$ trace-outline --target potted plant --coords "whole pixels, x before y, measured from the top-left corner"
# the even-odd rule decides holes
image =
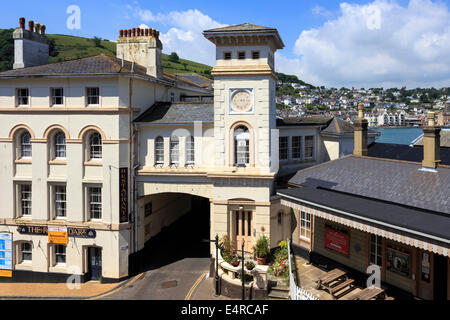
[[[254,251],[256,255],[257,259],[258,265],[265,265],[266,263],[266,259],[270,252],[269,244],[269,240],[267,237],[263,235],[263,236],[259,238],[254,247]]]
[[[250,271],[254,269],[255,268],[255,264],[251,261],[247,261],[245,264],[245,265],[247,269],[248,270]]]
[[[237,256],[233,256],[230,261],[230,264],[235,267],[239,266],[240,262]]]

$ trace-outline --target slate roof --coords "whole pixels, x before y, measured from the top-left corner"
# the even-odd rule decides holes
[[[368,148],[368,156],[373,157],[387,159],[392,159],[396,160],[409,161],[421,163],[423,159],[423,147],[418,146],[414,147],[408,145],[404,145],[381,143],[372,143]],[[440,152],[441,164],[446,165],[450,165],[450,148],[441,147]]]
[[[332,118],[330,117],[295,117],[279,118],[278,116],[277,121],[277,127],[288,126],[298,126],[309,125],[307,126],[316,125],[323,125],[321,126],[327,125],[327,127],[332,120]]]
[[[450,238],[450,216],[433,212],[428,212],[394,204],[350,195],[334,191],[304,187],[299,188],[287,189],[277,191],[278,195],[291,197],[307,201],[334,209],[357,215],[361,217],[367,218],[431,235],[449,240]]]
[[[195,102],[191,103],[181,102],[157,102],[136,119],[134,122],[143,123],[175,124],[180,123],[194,123],[195,121],[199,121],[212,123],[214,120],[214,106],[213,102]]]
[[[207,88],[211,86],[213,82],[213,80],[211,80],[205,77],[199,75],[195,73],[191,73],[189,74],[176,74],[177,78],[193,84],[200,87]]]
[[[132,68],[132,62],[124,61],[124,66],[122,69],[122,60],[117,58],[102,54],[100,55],[80,59],[42,65],[7,71],[0,73],[0,77],[18,77],[41,76],[56,76],[79,75],[93,75],[116,74],[128,74],[132,73],[144,76],[150,78],[154,78],[146,74],[147,69],[139,64],[135,64],[133,73]]]
[[[440,133],[440,145],[441,147],[450,148],[450,129],[442,129]],[[414,146],[423,146],[423,134],[414,144]]]
[[[450,168],[438,167],[437,172],[422,171],[420,163],[409,163],[390,160],[364,157],[349,156],[299,171],[288,183],[299,186],[319,187],[394,203],[450,214]]]

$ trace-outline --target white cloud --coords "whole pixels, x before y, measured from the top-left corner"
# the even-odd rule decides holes
[[[403,86],[414,87],[420,86],[427,87],[433,86],[437,87],[450,86],[450,12],[444,4],[427,0],[411,0],[406,8],[394,1],[376,0],[371,3],[364,5],[341,3],[339,17],[328,21],[318,28],[303,31],[295,42],[294,52],[299,58],[290,59],[281,54],[277,55],[278,70],[290,74],[294,73],[304,80],[317,85],[334,86],[381,87]]]
[[[152,23],[170,27],[166,33],[161,33],[160,38],[163,44],[163,51],[166,53],[177,52],[180,57],[213,66],[215,63],[215,48],[213,44],[204,38],[202,32],[206,30],[226,26],[214,20],[210,17],[195,9],[184,11],[173,11],[166,14],[160,13],[154,13],[147,9],[143,9],[138,6],[127,8],[133,11],[133,15],[147,25],[148,23],[153,29]]]
[[[312,8],[312,13],[316,15],[327,17],[328,17],[332,16],[332,12],[327,10],[323,7],[319,5],[317,5]]]

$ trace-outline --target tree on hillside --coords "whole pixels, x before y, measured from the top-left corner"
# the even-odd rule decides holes
[[[102,39],[100,37],[94,36],[92,40],[93,40],[95,47],[102,47],[101,42]]]
[[[4,71],[12,69],[13,65],[14,55],[14,41],[12,37],[13,29],[10,29],[6,30],[0,30],[0,71]]]
[[[179,57],[176,52],[172,52],[169,56],[169,61],[176,63],[179,63]]]

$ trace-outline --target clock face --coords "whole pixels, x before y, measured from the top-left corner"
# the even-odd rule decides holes
[[[252,95],[247,91],[239,91],[233,95],[232,102],[232,107],[233,111],[238,112],[247,112],[251,111],[253,102]]]

